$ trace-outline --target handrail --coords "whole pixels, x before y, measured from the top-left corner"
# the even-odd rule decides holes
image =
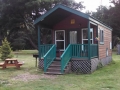
[[[62,74],[66,66],[70,60],[71,59],[72,51],[71,44],[69,44],[69,45],[61,56],[61,72]]]
[[[45,73],[47,69],[54,60],[56,57],[56,45],[53,45],[50,49],[44,56],[44,71]]]
[[[98,57],[98,45],[96,44],[92,44],[90,45],[91,51],[90,52],[91,58]]]

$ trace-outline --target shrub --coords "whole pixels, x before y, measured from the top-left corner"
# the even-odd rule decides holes
[[[0,57],[2,61],[3,59],[3,61],[8,58],[12,58],[13,56],[12,51],[10,45],[11,44],[7,41],[6,37],[2,42],[2,47],[1,45],[0,50],[1,56]]]

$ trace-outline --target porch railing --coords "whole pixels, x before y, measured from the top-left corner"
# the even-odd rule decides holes
[[[96,44],[91,44],[90,47],[91,50],[90,51],[91,58],[97,57],[98,55],[98,45]]]
[[[72,58],[87,58],[88,56],[88,44],[74,44],[70,45],[72,46]]]
[[[88,58],[88,44],[69,44],[65,51],[64,52],[61,56],[61,73],[63,73],[66,66],[72,57],[73,58]],[[91,58],[99,56],[98,55],[98,45],[96,44],[91,44],[90,47],[91,48],[90,51],[91,55],[90,53],[91,57],[90,55]]]
[[[44,71],[45,73],[47,69],[54,60],[56,57],[56,45],[53,45],[50,49],[44,56]]]
[[[69,44],[69,45],[61,56],[61,73],[63,73],[66,66],[70,60],[72,56],[72,51],[71,44]]]
[[[53,45],[54,44],[47,44],[43,45],[40,45],[40,49],[41,51],[40,50],[41,54],[42,59],[44,56],[49,50]]]

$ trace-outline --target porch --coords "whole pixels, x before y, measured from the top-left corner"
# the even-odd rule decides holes
[[[41,62],[40,63],[44,62],[43,63],[41,66],[43,65],[44,66],[40,68],[43,68],[45,73],[48,72],[48,75],[51,71],[53,75],[54,74],[63,74],[67,72],[65,71],[70,72],[66,69],[69,68],[71,68],[71,65],[69,65],[69,61],[70,63],[72,60],[73,64],[75,61],[80,62],[78,61],[82,61],[83,66],[84,64],[83,62],[90,64],[88,63],[92,61],[91,60],[98,57],[98,45],[96,44],[91,44],[89,49],[89,47],[88,44],[69,44],[67,48],[65,50],[61,55],[62,56],[58,57],[56,55],[56,49],[57,51],[56,47],[57,48],[55,44],[51,45],[52,44],[49,44],[45,45],[41,45],[41,57],[39,57]],[[89,68],[87,67],[86,66],[86,71],[84,72],[88,73],[89,71],[87,69]],[[76,66],[72,66],[76,69],[74,70],[77,70]],[[80,63],[75,64],[77,65]],[[90,52],[89,51],[90,48]],[[90,54],[90,58],[89,56]],[[84,69],[85,71],[85,68]],[[52,69],[54,70],[51,70]]]

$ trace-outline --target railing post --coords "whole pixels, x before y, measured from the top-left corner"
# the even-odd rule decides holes
[[[89,61],[91,58],[90,49],[91,51],[90,46],[90,21],[88,21],[88,57]]]
[[[40,25],[38,25],[38,45],[39,55],[39,59],[41,59],[41,51],[40,40],[41,42],[40,37]]]
[[[46,58],[44,58],[44,72],[46,72]]]

